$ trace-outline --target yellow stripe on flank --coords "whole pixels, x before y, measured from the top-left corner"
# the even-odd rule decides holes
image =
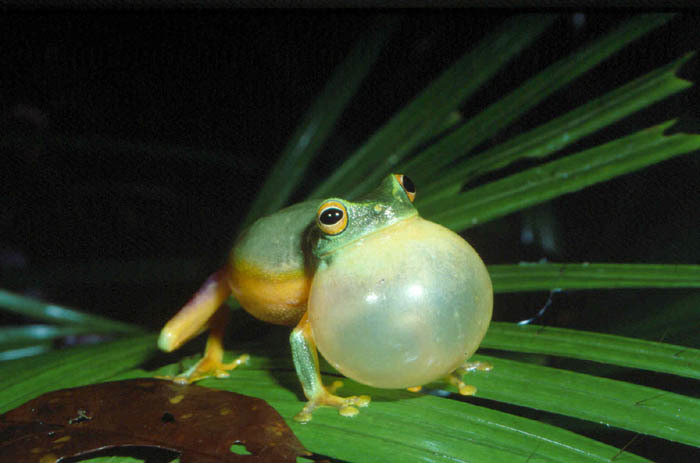
[[[297,324],[305,312],[311,281],[302,271],[272,274],[246,262],[239,260],[233,264],[230,274],[230,284],[233,294],[246,311],[260,320],[276,324],[292,326]]]

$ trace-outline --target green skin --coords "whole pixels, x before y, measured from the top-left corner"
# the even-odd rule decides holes
[[[256,222],[243,233],[236,243],[232,252],[232,260],[240,259],[250,262],[270,273],[304,272],[313,273],[317,264],[316,259],[321,259],[325,256],[362,237],[387,227],[397,222],[414,216],[418,213],[401,186],[393,175],[389,175],[376,189],[354,202],[338,198],[331,198],[323,201],[313,200],[302,202],[281,210]],[[316,213],[320,205],[329,201],[336,201],[345,205],[349,216],[347,228],[339,235],[324,235],[317,227],[315,221]]]
[[[375,190],[354,202],[339,198],[331,198],[322,202],[319,206],[330,201],[335,201],[344,205],[347,211],[348,223],[344,231],[336,235],[328,235],[323,233],[316,227],[308,229],[307,242],[313,246],[312,251],[319,268],[330,264],[333,258],[343,251],[342,248],[365,236],[379,231],[402,220],[416,216],[418,212],[393,174],[389,175]],[[309,402],[302,412],[295,418],[300,421],[308,421],[314,408],[318,405],[330,405],[338,407],[342,414],[353,415],[358,412],[353,406],[366,406],[369,401],[367,396],[342,398],[332,395],[323,385],[320,374],[317,350],[309,332],[300,325],[291,332],[290,339],[294,364],[305,394]]]
[[[329,259],[330,254],[340,252],[343,247],[365,236],[381,230],[400,221],[416,216],[418,212],[402,187],[393,175],[389,175],[376,189],[354,202],[338,198],[331,198],[322,202],[335,201],[340,202],[346,207],[348,214],[348,225],[342,233],[335,235],[321,234],[312,253],[320,260]]]

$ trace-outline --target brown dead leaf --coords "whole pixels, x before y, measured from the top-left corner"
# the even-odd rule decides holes
[[[263,400],[229,392],[210,389],[194,385],[181,386],[168,381],[144,378],[113,382],[51,392],[34,399],[0,416],[0,461],[22,463],[55,463],[61,458],[81,456],[107,449],[117,449],[125,447],[153,447],[170,450],[180,454],[181,463],[254,462],[295,462],[297,456],[309,455],[278,413]],[[251,454],[242,455],[231,451],[232,445]]]

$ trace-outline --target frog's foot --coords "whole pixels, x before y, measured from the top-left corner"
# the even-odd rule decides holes
[[[242,364],[247,362],[249,358],[249,354],[243,354],[230,363],[224,363],[209,356],[205,356],[192,367],[183,373],[174,377],[161,377],[164,379],[168,379],[180,384],[188,384],[210,377],[225,378],[230,376],[230,371]]]
[[[445,378],[447,382],[457,387],[460,394],[466,396],[475,394],[477,390],[475,386],[464,383],[462,377],[467,373],[473,371],[489,371],[493,369],[493,366],[487,362],[477,362],[466,362],[460,367],[456,369]]]
[[[475,371],[490,371],[493,369],[493,365],[488,362],[475,361],[473,362],[466,362],[460,367],[457,369],[463,370],[464,373]]]
[[[322,388],[320,393],[315,397],[307,402],[303,409],[294,418],[296,421],[304,423],[311,420],[313,411],[320,406],[326,406],[336,408],[341,416],[352,417],[359,413],[358,407],[365,407],[369,405],[371,399],[367,395],[344,397],[334,395],[335,391],[342,386],[342,381],[335,381],[329,388]]]

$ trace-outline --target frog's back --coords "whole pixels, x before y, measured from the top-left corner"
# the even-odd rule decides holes
[[[276,324],[293,325],[297,323],[305,311],[311,280],[312,266],[310,253],[304,250],[307,232],[313,225],[318,201],[308,201],[294,205],[262,218],[249,227],[238,239],[229,257],[230,283],[232,291],[243,307],[250,313],[261,320]]]

